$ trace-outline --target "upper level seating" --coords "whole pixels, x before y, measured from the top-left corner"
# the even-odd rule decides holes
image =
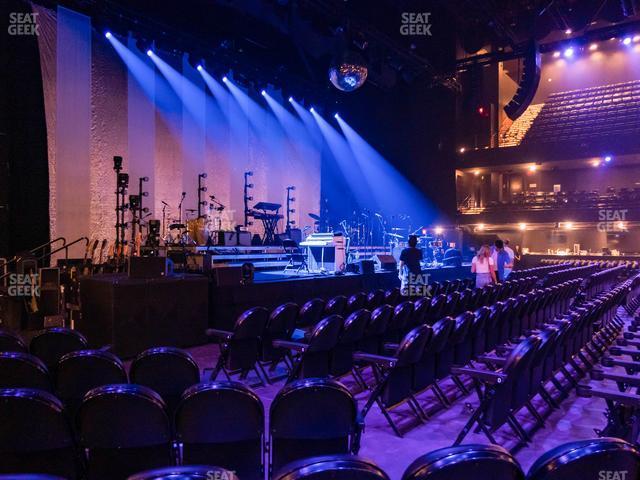
[[[522,143],[555,143],[576,142],[606,137],[615,137],[623,135],[636,135],[640,134],[640,80],[551,94],[524,138]]]

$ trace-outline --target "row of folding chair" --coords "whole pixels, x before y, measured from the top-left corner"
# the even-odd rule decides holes
[[[509,277],[512,280],[519,279],[525,277],[533,277],[538,278],[545,275],[547,273],[569,267],[569,264],[560,263],[555,265],[543,265],[529,268],[525,269],[512,271]]]
[[[141,385],[125,384],[106,385],[91,390],[85,395],[74,419],[69,419],[60,400],[48,392],[32,389],[0,389],[0,473],[32,472],[59,475],[65,478],[122,479],[142,470],[180,464],[213,464],[235,472],[240,479],[254,480],[263,479],[266,470],[271,472],[294,460],[320,455],[358,453],[362,427],[354,397],[341,383],[327,379],[310,379],[288,385],[277,394],[270,406],[267,432],[263,405],[257,394],[239,382],[219,382],[195,384],[183,393],[175,411],[171,412],[160,396],[152,390]]]
[[[640,318],[635,316],[630,320],[624,322],[623,330],[616,340],[615,344],[607,349],[601,360],[601,364],[590,372],[590,381],[586,381],[580,384],[577,389],[578,395],[586,398],[595,397],[606,400],[606,409],[605,416],[607,423],[604,428],[595,430],[600,435],[606,436],[613,435],[634,442],[640,441],[640,377],[638,373],[640,369]],[[640,274],[625,282],[628,287],[628,292],[625,307],[628,314],[635,315],[640,303]]]
[[[459,445],[474,426],[484,433],[491,442],[495,443],[494,432],[504,424],[508,424],[521,442],[525,444],[531,440],[530,435],[516,418],[516,414],[525,407],[535,420],[537,428],[544,426],[544,418],[530,403],[534,396],[540,395],[551,408],[557,408],[558,401],[562,400],[602,355],[606,347],[615,337],[620,326],[616,311],[625,298],[627,290],[622,284],[590,301],[574,307],[566,314],[551,319],[538,326],[538,329],[526,332],[519,343],[512,342],[497,349],[495,353],[478,358],[487,365],[487,369],[471,368],[452,368],[455,375],[469,375],[476,380],[479,404],[454,443]],[[549,382],[558,390],[559,396],[555,399],[547,388]]]
[[[545,287],[551,286],[569,280],[587,277],[598,270],[599,266],[591,264],[589,265],[567,268],[560,270],[547,273],[542,280],[541,285]]]
[[[376,383],[363,410],[363,417],[367,415],[373,405],[377,405],[396,434],[402,436],[399,428],[390,413],[395,408],[405,404],[411,408],[417,420],[421,422],[429,419],[429,415],[418,400],[418,396],[430,389],[444,408],[453,404],[438,383],[449,377],[463,394],[469,394],[468,389],[457,375],[451,375],[453,367],[469,364],[483,354],[522,335],[531,328],[535,328],[554,315],[568,308],[570,299],[574,296],[578,286],[577,280],[559,286],[508,299],[504,302],[498,302],[490,307],[482,307],[474,312],[465,312],[454,318],[444,317],[431,326],[423,324],[416,327],[407,334],[399,344],[385,344],[383,349],[376,352],[357,351],[353,358],[359,362],[365,362],[374,368]]]
[[[171,411],[175,408],[183,392],[187,387],[200,382],[200,373],[198,365],[188,352],[174,347],[159,347],[146,350],[137,356],[131,364],[128,376],[122,361],[115,354],[101,350],[79,350],[65,354],[52,371],[38,358],[28,353],[6,351],[0,353],[0,388],[27,388],[41,390],[55,394],[62,402],[71,417],[75,415],[85,394],[91,389],[108,384],[124,384],[129,382],[150,388],[160,395]]]

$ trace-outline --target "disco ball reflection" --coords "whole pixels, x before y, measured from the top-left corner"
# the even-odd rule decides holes
[[[329,78],[332,84],[338,89],[342,91],[349,92],[353,91],[361,87],[367,79],[368,69],[366,62],[362,56],[355,52],[345,52],[333,61],[329,69]]]

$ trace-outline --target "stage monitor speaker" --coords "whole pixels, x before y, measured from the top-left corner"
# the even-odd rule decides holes
[[[375,261],[381,270],[386,271],[395,271],[397,268],[396,259],[391,255],[381,254],[375,255]]]
[[[374,274],[375,272],[375,262],[372,260],[360,260],[358,263],[359,269],[359,273],[364,274]]]
[[[214,244],[221,246],[251,246],[251,233],[249,232],[241,231],[237,232],[233,231],[217,231]]]
[[[171,260],[165,257],[130,257],[128,264],[128,275],[132,278],[160,278],[172,275],[173,271]]]
[[[243,278],[243,267],[239,266],[221,266],[212,269],[213,271],[213,281],[216,286],[236,286],[241,285]]]
[[[540,81],[541,71],[541,55],[536,42],[532,40],[526,48],[523,64],[522,75],[518,84],[517,90],[510,102],[504,108],[505,113],[511,120],[515,120],[526,111],[534,97]]]

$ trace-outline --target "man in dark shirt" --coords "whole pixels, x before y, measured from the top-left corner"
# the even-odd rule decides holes
[[[399,259],[399,277],[402,283],[401,288],[401,292],[408,292],[410,285],[419,281],[418,276],[422,275],[420,262],[422,259],[422,250],[417,248],[418,238],[414,235],[410,235],[408,242],[408,247],[402,250]],[[407,293],[402,294],[407,295]]]

